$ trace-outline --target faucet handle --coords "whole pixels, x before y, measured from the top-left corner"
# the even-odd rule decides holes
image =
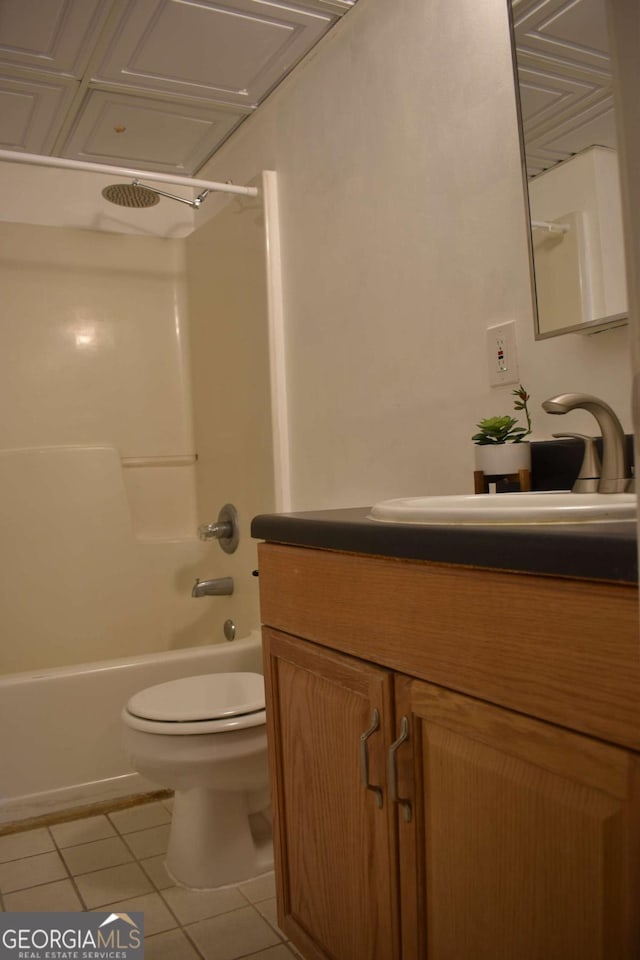
[[[200,524],[198,528],[198,535],[201,540],[217,539],[222,549],[227,553],[233,553],[237,548],[239,540],[239,527],[237,509],[231,504],[225,504],[220,510],[217,521]]]
[[[571,492],[578,493],[589,493],[597,491],[601,474],[601,463],[595,442],[596,438],[578,433],[565,432],[551,434],[555,438],[581,439],[584,443],[584,454],[581,466]]]
[[[230,538],[233,532],[232,523],[225,521],[221,522],[217,522],[203,523],[198,526],[198,537],[202,540],[216,539],[220,540]]]

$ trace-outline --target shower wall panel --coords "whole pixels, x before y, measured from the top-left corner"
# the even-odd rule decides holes
[[[128,237],[74,229],[0,223],[0,286],[3,306],[0,324],[0,375],[4,401],[0,406],[0,633],[0,672],[20,671],[201,644],[212,641],[211,607],[196,604],[189,594],[195,577],[202,574],[205,548],[195,537],[195,467],[185,321],[184,243],[148,237]]]
[[[0,579],[0,673],[12,673],[200,645],[212,639],[205,609],[191,598],[191,586],[202,564],[203,546],[194,538],[144,540],[136,536],[118,450],[108,446],[55,446],[0,451],[0,556],[2,572]]]
[[[196,446],[198,453],[197,476],[197,504],[201,521],[215,520],[223,503],[232,502],[237,507],[240,521],[240,544],[233,556],[222,553],[216,543],[208,543],[207,576],[234,576],[235,591],[229,605],[240,636],[260,624],[257,581],[250,573],[257,565],[256,545],[250,535],[250,519],[257,514],[274,510],[274,477],[271,417],[267,293],[267,254],[262,199],[234,198],[212,219],[202,225],[187,239],[187,265],[191,369]],[[225,612],[216,605],[216,634],[222,626]],[[261,178],[253,184],[262,188]]]
[[[4,389],[11,402],[0,405],[0,448],[104,442],[113,444],[124,458],[193,453],[190,401],[187,385],[183,338],[183,248],[182,241],[117,235],[75,229],[0,223],[0,285],[3,299],[1,372]]]

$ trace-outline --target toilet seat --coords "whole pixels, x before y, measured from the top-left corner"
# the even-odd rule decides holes
[[[250,673],[220,673],[194,676],[171,681],[144,689],[130,698],[122,714],[124,722],[134,729],[158,734],[175,735],[188,735],[221,732],[256,726],[266,723],[264,680],[260,674]]]

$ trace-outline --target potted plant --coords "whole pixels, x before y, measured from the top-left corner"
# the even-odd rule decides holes
[[[471,437],[476,445],[475,455],[476,469],[487,475],[502,475],[517,474],[520,469],[531,470],[531,460],[530,443],[524,440],[532,431],[531,420],[527,405],[530,396],[521,384],[511,393],[515,397],[514,406],[515,411],[523,411],[526,418],[527,426],[520,426],[517,419],[509,415],[495,416],[480,421],[477,425],[479,431]]]

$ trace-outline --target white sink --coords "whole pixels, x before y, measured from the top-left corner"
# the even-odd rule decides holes
[[[381,501],[372,508],[368,518],[384,522],[422,524],[509,524],[574,523],[622,520],[636,520],[636,495],[632,493],[606,494],[576,494],[569,492],[544,492],[420,497]]]

